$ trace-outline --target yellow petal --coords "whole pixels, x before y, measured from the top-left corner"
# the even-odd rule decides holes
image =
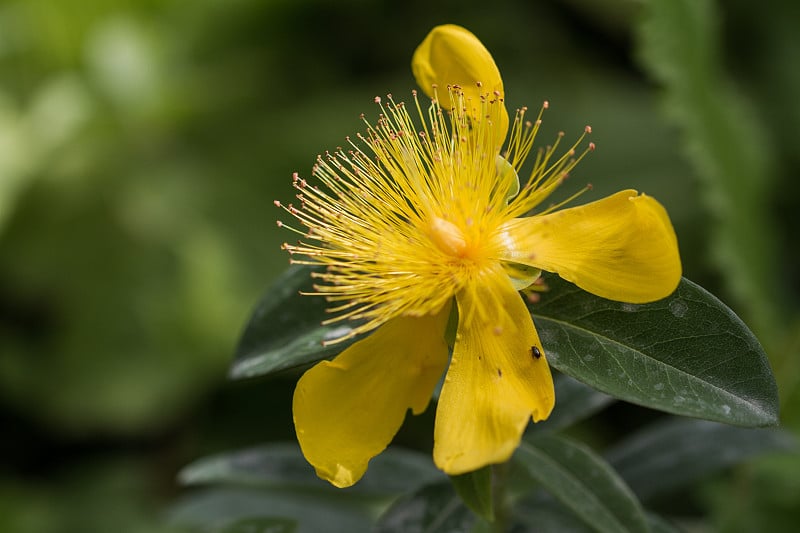
[[[589,204],[554,212],[547,215],[516,219],[506,223],[503,228],[502,238],[506,247],[502,259],[532,266],[557,273],[563,278],[596,295],[614,300],[632,303],[644,303],[664,298],[674,291],[681,279],[681,265],[676,236],[666,211],[656,200],[633,190],[626,190]]]
[[[434,461],[439,468],[452,475],[469,472],[489,464],[506,461],[518,446],[523,432],[530,420],[539,421],[548,417],[554,405],[554,392],[551,374],[530,315],[519,294],[515,291],[503,270],[497,265],[474,281],[474,285],[457,294],[459,317],[457,338],[451,362],[439,400],[435,425]]]
[[[317,475],[338,487],[350,486],[359,480],[366,470],[369,460],[385,449],[400,427],[409,407],[417,415],[427,407],[433,391],[448,361],[448,350],[444,335],[450,308],[449,304],[437,314],[417,318],[401,317],[389,321],[368,337],[352,345],[332,361],[323,361],[306,372],[298,382],[294,395],[293,410],[296,433],[304,455],[316,470]]]
[[[440,98],[445,99],[447,86],[457,85],[461,87],[466,99],[471,99],[475,106],[479,107],[480,95],[488,95],[493,97],[496,91],[502,98],[504,93],[502,80],[498,68],[489,52],[476,36],[464,28],[453,24],[447,24],[433,28],[416,50],[412,59],[412,70],[419,86],[429,97],[435,97],[433,86],[438,86]],[[507,131],[509,120],[504,104],[500,104],[496,117],[498,121],[497,138],[501,144]]]

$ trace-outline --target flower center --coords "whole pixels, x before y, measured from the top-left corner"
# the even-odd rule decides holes
[[[433,217],[430,224],[430,235],[433,241],[440,250],[448,255],[460,258],[466,257],[468,252],[468,245],[463,233],[460,228],[451,222],[438,217]]]

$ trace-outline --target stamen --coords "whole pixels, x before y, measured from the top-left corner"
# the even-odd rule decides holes
[[[276,224],[302,236],[296,244],[283,244],[293,264],[318,265],[326,269],[312,274],[317,283],[310,294],[330,301],[327,325],[346,320],[356,325],[342,329],[342,336],[324,341],[325,346],[346,340],[377,327],[395,316],[422,316],[437,312],[456,294],[466,289],[472,302],[461,318],[466,321],[477,320],[490,324],[498,318],[474,285],[475,276],[501,253],[496,234],[501,225],[539,205],[589,151],[595,150],[593,142],[581,151],[579,146],[592,129],[588,126],[570,149],[560,152],[561,132],[551,147],[538,151],[530,174],[513,200],[508,198],[516,189],[514,181],[531,150],[549,102],[544,101],[535,120],[528,119],[524,106],[516,112],[502,160],[495,145],[503,98],[499,91],[486,92],[469,99],[458,85],[447,86],[446,104],[441,105],[436,85],[429,105],[424,109],[413,90],[413,105],[396,102],[391,94],[373,99],[381,109],[375,123],[361,115],[366,131],[346,138],[346,146],[319,155],[311,171],[316,183],[293,174],[292,179],[299,205],[273,203],[296,220],[296,228],[280,220]],[[546,213],[579,196],[588,186],[565,201],[547,209]],[[503,333],[500,324],[491,331]]]

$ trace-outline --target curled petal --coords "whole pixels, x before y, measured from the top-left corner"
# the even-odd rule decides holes
[[[428,96],[435,98],[434,85],[439,87],[439,97],[444,97],[446,88],[455,85],[460,86],[466,99],[472,101],[476,109],[480,109],[479,103],[481,95],[486,95],[490,98],[504,97],[503,84],[498,68],[489,52],[476,36],[464,28],[453,24],[447,24],[433,28],[416,50],[412,59],[412,70],[419,86]],[[498,121],[497,128],[497,140],[501,143],[507,131],[509,122],[508,115],[504,105],[501,101],[494,118]]]
[[[350,487],[362,477],[370,459],[385,449],[400,427],[409,408],[417,415],[427,407],[433,391],[448,361],[448,350],[444,335],[451,304],[436,314],[417,318],[401,317],[389,321],[368,337],[352,345],[333,360],[321,362],[306,372],[298,382],[294,395],[293,410],[296,433],[304,455],[320,477],[339,487]]]
[[[493,267],[477,278],[474,284],[458,294],[459,325],[453,354],[437,408],[434,439],[434,460],[439,468],[452,475],[473,471],[486,465],[506,461],[518,446],[523,432],[530,420],[539,421],[548,417],[554,405],[554,392],[551,374],[530,315],[520,296],[500,267]]]
[[[666,297],[674,291],[681,279],[681,265],[675,233],[665,209],[654,199],[633,190],[625,190],[603,199],[581,206],[554,212],[546,215],[515,219],[504,224],[501,232],[505,248],[501,259],[524,264],[559,274],[563,278],[596,295],[613,300],[634,303],[646,303]]]

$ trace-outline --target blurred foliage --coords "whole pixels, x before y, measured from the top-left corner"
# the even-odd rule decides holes
[[[551,101],[541,143],[562,130],[579,132],[590,122],[598,149],[575,173],[576,184],[592,181],[597,199],[623,187],[635,187],[659,199],[669,209],[679,237],[686,276],[715,292],[757,330],[777,372],[785,425],[800,429],[800,259],[797,175],[800,165],[794,134],[800,124],[800,32],[800,5],[791,0],[699,2],[556,0],[537,2],[389,1],[197,0],[6,0],[0,3],[0,421],[4,437],[0,445],[0,531],[157,531],[157,511],[174,497],[177,468],[206,452],[292,436],[290,400],[293,376],[234,387],[223,383],[238,334],[259,293],[287,264],[278,247],[285,237],[274,226],[273,198],[290,198],[290,172],[308,173],[316,155],[359,129],[358,113],[371,111],[371,96],[415,88],[408,66],[412,49],[435,23],[456,22],[473,30],[492,50],[504,74],[511,106]],[[797,456],[759,463],[704,486],[678,508],[695,518],[710,513],[710,523],[723,530],[744,531],[767,523],[774,532],[798,520]],[[630,427],[611,413],[584,429],[599,443]],[[419,447],[412,428],[400,438]]]

